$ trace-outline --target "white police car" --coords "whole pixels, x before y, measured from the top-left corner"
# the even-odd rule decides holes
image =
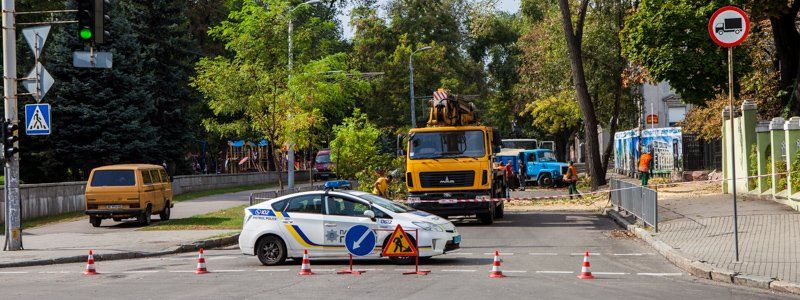
[[[415,239],[413,229],[419,229],[419,249],[420,257],[429,257],[442,254],[459,248],[461,237],[454,226],[450,221],[422,211],[415,210],[401,203],[394,202],[368,193],[357,191],[313,191],[284,196],[246,208],[243,227],[239,240],[240,250],[247,255],[256,255],[263,265],[275,265],[283,263],[287,258],[299,259],[307,248],[311,257],[333,257],[346,258],[348,253],[344,241],[347,231],[353,226],[362,224],[376,231],[377,239],[375,249],[366,257],[380,257],[382,248],[386,245],[393,229],[399,224],[406,231],[410,239]],[[413,257],[390,257],[396,263],[413,263]]]

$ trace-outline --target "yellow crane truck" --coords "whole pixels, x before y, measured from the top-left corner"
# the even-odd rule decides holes
[[[480,125],[474,104],[439,89],[428,102],[430,110],[426,128],[412,128],[407,136],[405,181],[409,192],[408,203],[414,208],[433,213],[442,217],[461,216],[476,216],[482,224],[492,224],[495,218],[503,218],[504,203],[494,199],[507,197],[507,186],[504,168],[494,163],[494,157],[500,148],[500,138],[498,132],[487,126]]]

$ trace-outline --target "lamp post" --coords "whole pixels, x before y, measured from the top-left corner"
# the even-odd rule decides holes
[[[297,5],[289,11],[288,20],[288,75],[290,79],[293,67],[293,38],[292,40],[293,30],[292,13],[299,7],[304,5],[317,3],[322,0],[310,0]],[[287,184],[289,189],[294,188],[294,144],[290,141],[287,146],[288,150],[288,161],[287,172],[288,181]]]
[[[431,49],[431,46],[425,46],[414,51],[410,54],[409,58],[410,94],[410,100],[411,120],[411,124],[412,128],[416,128],[416,116],[415,107],[414,84],[414,80],[413,57],[417,52]]]

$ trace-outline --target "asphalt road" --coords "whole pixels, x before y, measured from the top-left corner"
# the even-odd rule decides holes
[[[155,299],[257,298],[322,299],[368,298],[379,299],[640,299],[785,299],[793,296],[717,283],[692,277],[672,265],[648,246],[635,239],[611,237],[607,232],[618,228],[611,220],[590,213],[578,212],[515,212],[491,226],[457,224],[463,236],[462,251],[430,259],[422,268],[433,270],[429,276],[406,276],[399,274],[412,267],[391,265],[387,260],[356,261],[356,268],[368,270],[362,276],[336,275],[335,271],[345,267],[346,260],[312,260],[313,276],[298,276],[299,263],[291,262],[285,266],[267,267],[260,265],[256,257],[242,256],[236,248],[206,251],[209,273],[200,276],[193,273],[196,263],[196,253],[145,259],[97,262],[98,276],[86,276],[81,274],[85,264],[70,264],[0,270],[0,284],[4,298],[65,299],[106,298]],[[501,279],[488,278],[494,249],[502,251],[502,269],[508,277]],[[591,270],[598,279],[582,280],[577,278],[585,250],[591,251]]]

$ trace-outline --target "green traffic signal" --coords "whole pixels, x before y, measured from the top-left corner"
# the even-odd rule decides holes
[[[92,38],[92,30],[88,28],[82,28],[79,33],[80,37],[85,40],[88,40]]]

